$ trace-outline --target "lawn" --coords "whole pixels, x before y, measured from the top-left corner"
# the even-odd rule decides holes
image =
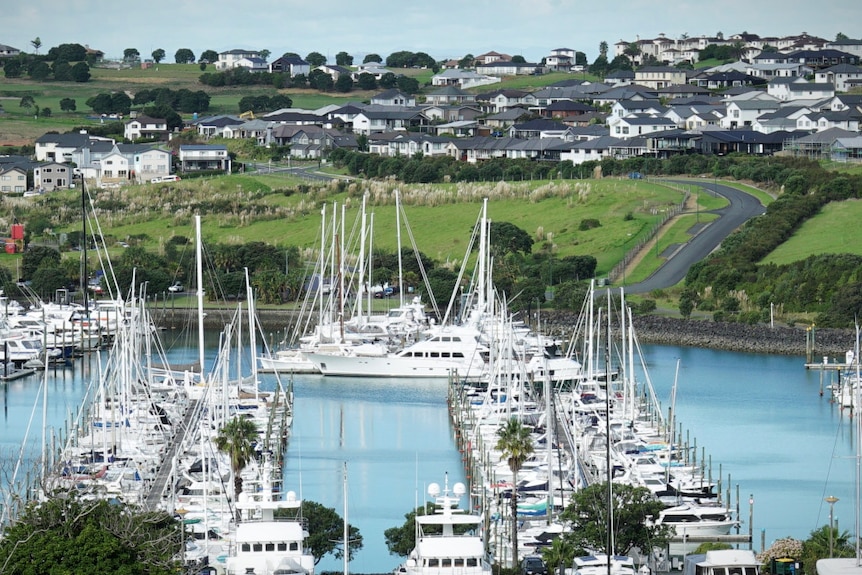
[[[862,227],[858,226],[862,218],[862,200],[853,199],[841,202],[833,202],[824,206],[819,214],[805,222],[795,234],[766,257],[761,263],[782,265],[805,259],[809,256],[830,253],[847,253],[862,256]]]

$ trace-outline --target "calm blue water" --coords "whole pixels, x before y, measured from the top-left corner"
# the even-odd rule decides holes
[[[748,528],[748,496],[754,496],[753,524],[757,551],[763,535],[767,545],[785,535],[805,539],[811,531],[829,522],[825,496],[836,495],[835,513],[841,529],[853,531],[855,454],[853,420],[819,394],[820,373],[804,371],[802,357],[770,356],[662,346],[644,346],[645,361],[666,414],[678,359],[680,363],[676,408],[678,420],[698,447],[712,456],[713,477],[731,475],[733,500],[739,485],[745,532]],[[344,514],[343,465],[347,462],[347,511],[349,521],[363,533],[364,546],[349,567],[354,573],[388,572],[401,561],[386,551],[383,530],[403,523],[405,514],[423,500],[427,483],[442,482],[447,471],[451,483],[465,480],[460,455],[455,448],[446,410],[446,383],[422,381],[375,381],[299,376],[295,378],[295,419],[286,468],[285,487],[297,491],[304,499],[316,501]],[[39,374],[1,386],[0,445],[5,460],[18,451],[36,401],[41,378]],[[48,422],[59,425],[79,403],[86,385],[94,376],[97,361],[83,359],[73,369],[48,372]],[[42,406],[35,412],[35,431],[31,433],[31,449],[39,449]],[[172,356],[189,362],[196,354],[181,345],[171,351]],[[341,569],[341,562],[326,557],[318,566],[318,571]]]

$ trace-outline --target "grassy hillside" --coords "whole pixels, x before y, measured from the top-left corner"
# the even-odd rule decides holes
[[[238,243],[261,241],[281,246],[313,246],[319,242],[321,208],[325,205],[331,219],[332,202],[347,206],[346,225],[348,232],[354,224],[363,193],[368,195],[368,212],[374,214],[374,245],[394,251],[396,244],[394,193],[399,188],[407,219],[401,245],[410,245],[408,225],[419,249],[440,263],[462,260],[471,229],[477,220],[483,198],[489,198],[489,216],[492,220],[512,222],[535,239],[534,251],[547,250],[559,255],[595,255],[600,274],[606,274],[634,244],[645,237],[671,206],[681,201],[682,193],[645,181],[608,179],[596,181],[547,181],[483,184],[400,185],[390,182],[353,183],[343,192],[334,185],[320,189],[303,189],[297,180],[274,174],[261,176],[235,175],[202,181],[186,180],[168,185],[139,185],[120,190],[92,191],[99,221],[114,242],[129,241],[157,251],[173,235],[192,237],[193,213],[203,214],[205,239],[209,242]],[[79,196],[73,191],[36,198],[20,198],[0,226],[7,229],[14,217],[27,226],[47,217],[59,223],[38,241],[55,242],[58,233],[80,230],[77,213]],[[596,220],[599,226],[581,230],[583,220]],[[15,256],[5,256],[7,265]]]
[[[847,253],[862,256],[862,227],[858,226],[862,218],[862,200],[849,200],[827,204],[820,213],[803,224],[800,230],[767,257],[763,262],[781,265],[805,259],[812,255],[836,253]]]

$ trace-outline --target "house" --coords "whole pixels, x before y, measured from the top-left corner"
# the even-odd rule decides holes
[[[700,152],[707,155],[724,155],[732,153],[742,153],[748,155],[772,155],[782,150],[786,141],[807,135],[803,132],[776,132],[769,134],[760,133],[753,130],[710,130],[702,132],[700,143]]]
[[[555,100],[539,111],[542,116],[550,118],[568,118],[572,116],[576,116],[596,111],[596,108],[578,101],[566,100]]]
[[[571,70],[575,63],[576,54],[575,50],[568,48],[559,48],[551,51],[551,54],[545,58],[545,65],[548,70],[553,71],[563,71],[567,72]]]
[[[721,121],[721,128],[726,129],[733,130],[747,126],[752,126],[759,117],[763,114],[777,110],[780,106],[779,102],[776,98],[769,97],[769,99],[752,98],[748,99],[734,99],[726,102],[726,113],[724,117]]]
[[[93,179],[102,184],[122,185],[134,182],[149,182],[153,177],[170,175],[172,153],[148,144],[118,144],[111,142],[92,142],[72,152],[71,160],[81,172],[84,178]]]
[[[157,118],[152,118],[144,115],[140,115],[124,124],[124,139],[132,141],[144,138],[149,139],[166,139],[168,132],[167,124],[165,119]]]
[[[649,99],[641,100],[627,99],[615,102],[611,107],[611,113],[609,118],[621,118],[628,115],[637,114],[642,114],[663,115],[668,109],[661,104],[659,100]]]
[[[422,134],[400,132],[376,133],[368,137],[369,152],[378,154],[382,156],[399,156],[410,157],[416,153],[420,153],[426,156],[440,156],[449,154],[449,145],[453,139]]]
[[[668,86],[677,85],[683,85],[687,83],[687,79],[686,70],[677,68],[664,66],[645,66],[635,70],[635,83],[657,90]]]
[[[329,75],[333,81],[337,81],[342,74],[355,80],[356,74],[348,68],[342,66],[334,65],[324,64],[314,69],[319,70]]]
[[[626,86],[634,83],[635,79],[635,72],[628,70],[616,70],[604,76],[603,82],[612,86]]]
[[[500,53],[493,51],[478,55],[473,59],[477,65],[484,64],[490,64],[496,62],[503,61],[507,62],[511,61],[512,56],[505,54]]]
[[[540,74],[542,71],[541,66],[535,63],[504,61],[500,60],[485,64],[480,64],[475,67],[477,73],[489,76],[506,76],[527,75]]]
[[[491,128],[499,130],[505,129],[516,123],[525,121],[533,114],[524,107],[516,106],[503,111],[499,113],[485,117],[485,125]]]
[[[20,50],[16,48],[6,45],[0,44],[0,58],[7,58],[14,57],[20,55]]]
[[[833,143],[831,149],[831,160],[841,162],[853,162],[858,163],[862,162],[862,136],[857,136],[846,138],[837,138]]]
[[[258,145],[267,145],[271,127],[273,126],[273,122],[259,119],[253,119],[245,122],[239,125],[233,125],[225,126],[222,132],[223,137],[230,139],[253,139],[257,141]]]
[[[570,128],[561,122],[545,119],[537,119],[512,125],[509,129],[509,136],[513,138],[527,139],[536,138],[562,138],[568,132]]]
[[[567,151],[561,151],[560,156],[560,161],[570,161],[575,165],[579,165],[589,161],[599,161],[611,155],[611,147],[622,143],[621,139],[610,136],[601,136],[601,137],[575,143],[573,143]]]
[[[228,126],[236,126],[241,125],[245,121],[236,116],[228,115],[220,115],[200,119],[192,123],[196,126],[198,134],[207,138],[222,136],[224,128]]]
[[[269,71],[269,66],[263,58],[257,57],[244,57],[234,62],[234,68],[244,68],[253,73],[264,72]]]
[[[783,101],[825,99],[835,96],[835,86],[831,83],[812,83],[799,78],[792,79],[777,78],[767,84],[767,93]]]
[[[386,73],[394,73],[378,62],[368,62],[356,66],[355,74],[358,76],[364,73],[370,74],[375,77],[375,79],[379,81]]]
[[[23,193],[28,189],[27,180],[27,172],[24,168],[17,166],[0,166],[0,193],[6,194],[13,193]]]
[[[289,157],[303,159],[319,159],[325,157],[329,151],[336,148],[344,148],[354,150],[358,148],[355,138],[352,134],[343,134],[337,130],[311,125],[295,125],[282,124],[272,127],[272,141],[280,146],[289,146]]]
[[[783,62],[779,63],[769,62],[754,62],[745,68],[745,73],[755,77],[770,80],[777,77],[805,77],[813,73],[813,69],[803,64],[794,62]]]
[[[433,105],[462,104],[475,102],[476,98],[475,94],[465,91],[455,86],[445,86],[426,95],[426,103]]]
[[[485,112],[495,114],[515,106],[522,106],[531,107],[536,105],[536,98],[532,93],[520,90],[496,90],[491,92],[476,95],[476,102]]]
[[[40,136],[35,143],[35,159],[39,162],[59,162],[63,163],[72,161],[72,154],[76,149],[87,146],[95,142],[106,142],[113,144],[113,139],[91,135],[84,131],[61,134],[49,133]]]
[[[676,129],[677,125],[672,119],[662,116],[658,116],[646,114],[635,114],[619,118],[614,118],[609,122],[612,136],[619,138],[627,138],[637,136],[642,136],[653,132]]]
[[[457,86],[464,89],[497,83],[501,81],[499,77],[488,76],[471,70],[463,70],[455,68],[451,68],[445,70],[438,74],[432,76],[432,86]]]
[[[477,120],[483,113],[479,108],[467,105],[438,105],[436,106],[422,106],[422,112],[427,118],[429,122],[446,122],[469,121]]]
[[[814,79],[816,83],[831,83],[834,87],[835,91],[842,92],[847,92],[852,88],[858,86],[862,79],[862,67],[846,64],[840,64],[838,65],[823,69],[817,71]]]
[[[227,147],[223,145],[180,145],[178,154],[180,166],[180,171],[184,172],[207,171],[221,171],[227,173],[231,173],[231,159],[228,153]]]
[[[416,101],[415,97],[407,94],[397,89],[393,88],[394,89],[389,89],[372,96],[370,100],[371,105],[387,106],[410,107],[416,106]]]
[[[33,188],[39,190],[46,192],[58,190],[64,190],[73,187],[73,168],[68,164],[52,162],[38,166],[33,171]]]
[[[835,41],[827,42],[823,47],[827,49],[832,49],[854,55],[862,59],[862,40],[846,38],[841,40],[837,39]]]
[[[427,123],[427,119],[420,110],[406,108],[400,109],[386,109],[386,107],[370,107],[358,113],[353,120],[353,133],[368,135],[373,133],[397,131],[405,131],[410,128],[417,128],[423,126]]]
[[[260,60],[261,56],[260,51],[250,50],[235,49],[219,53],[218,61],[214,63],[216,70],[223,71],[236,67],[241,60],[255,58]]]
[[[293,77],[301,74],[307,76],[310,72],[311,68],[309,63],[297,56],[282,56],[269,64],[269,71],[272,73],[286,73]]]

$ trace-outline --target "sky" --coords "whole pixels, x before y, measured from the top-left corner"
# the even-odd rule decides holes
[[[33,0],[7,3],[0,13],[0,43],[33,53],[31,41],[38,37],[42,43],[41,52],[64,43],[79,43],[104,52],[107,58],[121,58],[125,49],[134,47],[146,59],[156,48],[164,49],[170,62],[177,49],[190,48],[195,55],[210,49],[220,52],[234,49],[269,50],[273,58],[290,51],[304,56],[313,51],[323,53],[334,64],[337,52],[346,51],[360,64],[365,54],[376,53],[384,57],[396,51],[426,52],[438,61],[491,51],[523,56],[534,63],[556,48],[570,48],[586,53],[590,63],[598,55],[599,42],[615,43],[656,37],[663,32],[667,37],[729,35],[744,32],[777,37],[806,33],[831,40],[840,32],[852,38],[862,38],[862,2],[858,0],[826,0],[821,3],[804,0],[671,0],[662,3],[639,0],[417,0],[152,0],[142,3],[111,3],[100,0]]]

